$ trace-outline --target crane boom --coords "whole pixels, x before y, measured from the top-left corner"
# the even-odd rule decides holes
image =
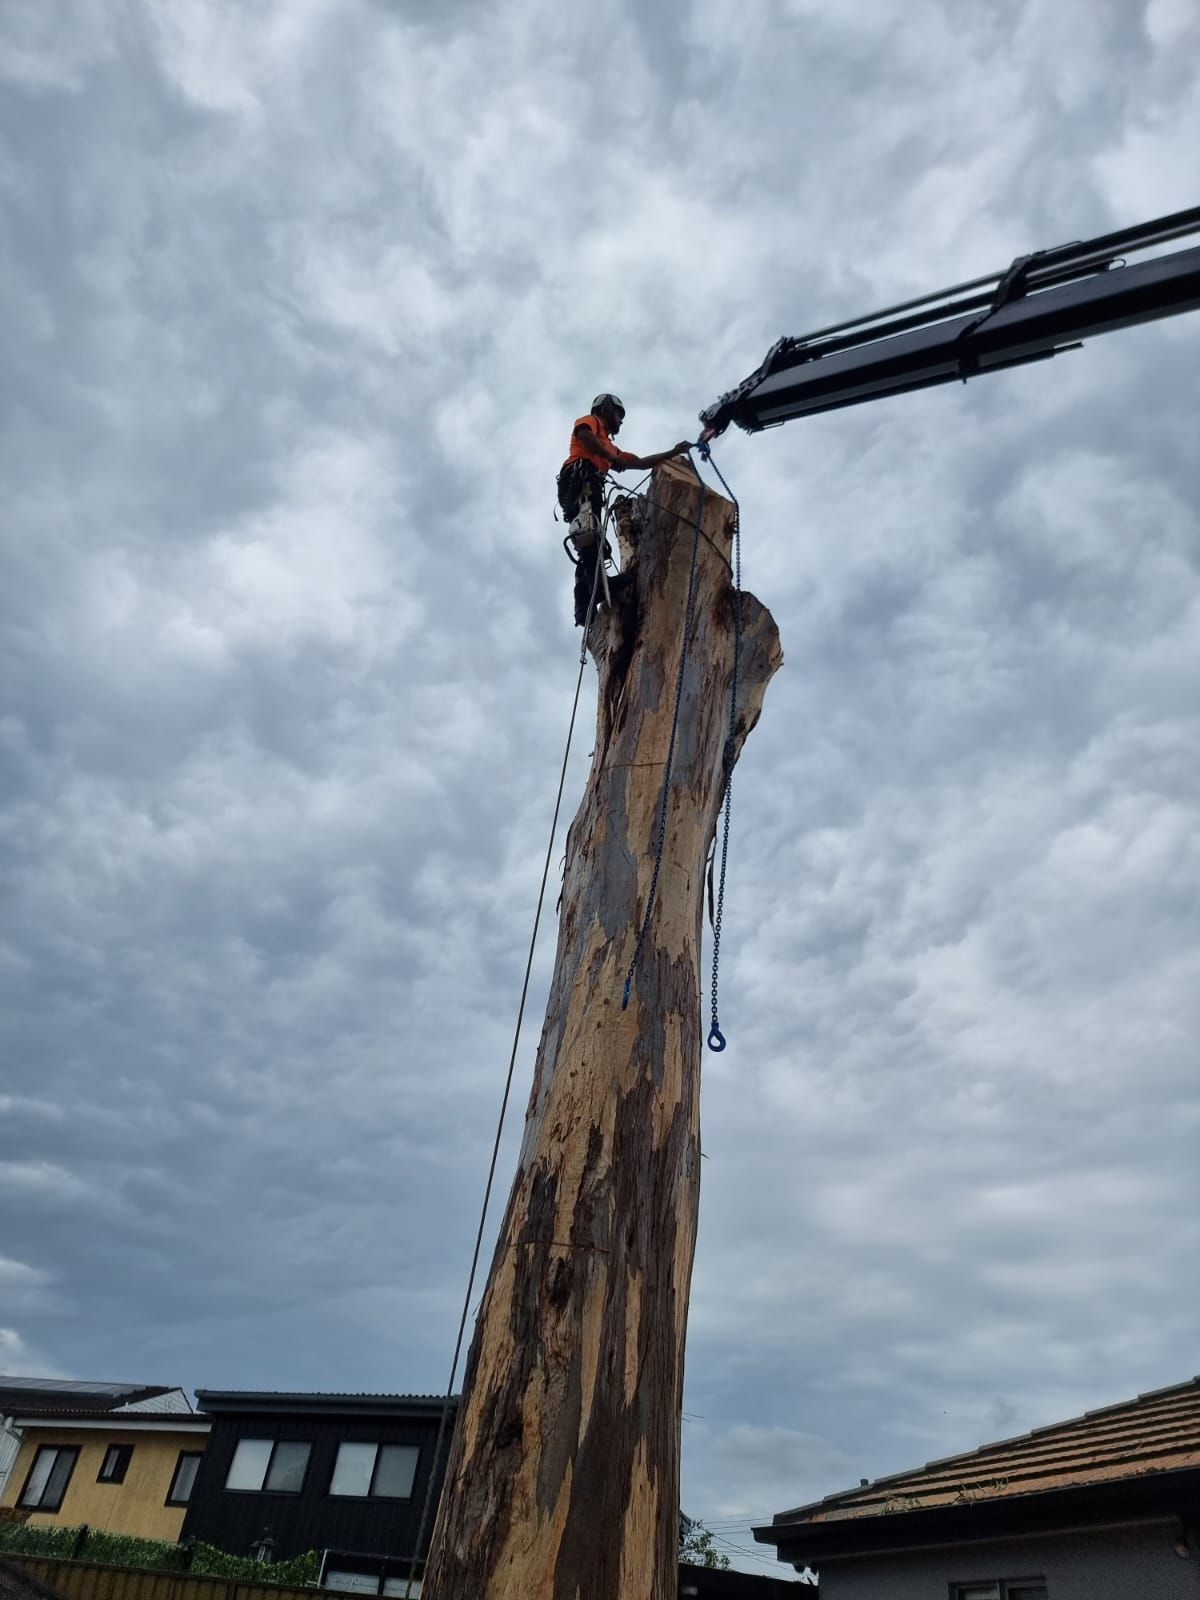
[[[731,421],[751,433],[803,416],[1049,358],[1094,335],[1200,308],[1200,246],[1127,265],[1126,255],[1200,232],[1200,206],[1100,237],[1017,258],[1008,269],[802,336],[780,338],[757,370],[700,415],[707,438],[722,433]]]

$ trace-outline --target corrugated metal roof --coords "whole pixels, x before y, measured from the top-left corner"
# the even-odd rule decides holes
[[[268,1391],[237,1391],[196,1389],[196,1397],[201,1409],[207,1413],[222,1412],[229,1413],[263,1411],[371,1411],[394,1412],[407,1410],[434,1413],[446,1403],[444,1395]],[[456,1395],[450,1399],[451,1408],[456,1406],[460,1397]]]
[[[366,1401],[385,1400],[416,1401],[441,1403],[445,1397],[440,1394],[430,1394],[382,1392],[282,1391],[197,1389],[196,1394],[223,1399],[264,1399],[290,1401],[294,1400],[343,1401]],[[452,1396],[455,1401],[459,1396]]]
[[[1106,1484],[1200,1466],[1200,1380],[1200,1376],[1182,1384],[1146,1393],[1130,1401],[1097,1410],[962,1454],[927,1463],[924,1467],[893,1475],[776,1516],[768,1527],[754,1532],[768,1536],[783,1524],[817,1525],[959,1505],[992,1503],[1044,1492]]]

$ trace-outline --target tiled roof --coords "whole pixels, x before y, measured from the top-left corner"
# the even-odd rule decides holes
[[[831,1496],[814,1504],[778,1514],[769,1527],[753,1530],[762,1542],[774,1542],[784,1524],[814,1526],[958,1506],[993,1504],[1052,1491],[1105,1486],[1173,1471],[1200,1467],[1200,1376],[1180,1385],[1143,1394],[1136,1399],[944,1459]]]

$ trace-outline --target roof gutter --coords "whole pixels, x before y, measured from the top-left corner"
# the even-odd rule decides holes
[[[235,1391],[197,1389],[196,1398],[202,1411],[208,1415],[256,1414],[261,1415],[359,1414],[422,1418],[438,1418],[443,1410],[444,1398],[423,1396],[403,1397]],[[450,1402],[451,1409],[458,1404],[456,1395]]]
[[[152,1420],[143,1420],[135,1413],[109,1413],[102,1419],[72,1418],[68,1413],[51,1416],[17,1417],[13,1425],[23,1430],[81,1430],[102,1431],[107,1433],[159,1431],[177,1433],[207,1433],[211,1431],[211,1419],[192,1413],[179,1413],[169,1417],[157,1413]]]
[[[900,1544],[889,1546],[873,1546],[868,1550],[850,1550],[820,1553],[820,1564],[827,1566],[836,1561],[928,1553],[949,1548],[962,1549],[995,1544],[1003,1540],[1004,1534],[981,1534],[974,1536],[946,1538],[926,1543]],[[1062,1537],[1081,1536],[1138,1528],[1179,1526],[1180,1517],[1171,1513],[1161,1512],[1144,1516],[1071,1525],[1023,1532],[1019,1536],[1026,1542]],[[794,1553],[778,1557],[801,1570],[806,1566],[817,1566],[816,1556],[806,1559]]]
[[[779,1559],[798,1566],[834,1559],[993,1541],[1014,1537],[1029,1538],[1168,1520],[1185,1515],[1200,1499],[1200,1467],[1191,1467],[985,1501],[822,1521],[775,1522],[751,1530],[757,1542],[774,1546]]]

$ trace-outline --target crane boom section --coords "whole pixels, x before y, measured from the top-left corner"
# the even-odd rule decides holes
[[[1051,357],[1095,335],[1200,308],[1200,246],[1129,265],[1112,251],[1139,249],[1200,230],[1199,208],[1103,238],[1018,258],[1006,272],[799,338],[780,339],[757,371],[700,415],[711,436],[734,422],[750,433],[800,417]]]

